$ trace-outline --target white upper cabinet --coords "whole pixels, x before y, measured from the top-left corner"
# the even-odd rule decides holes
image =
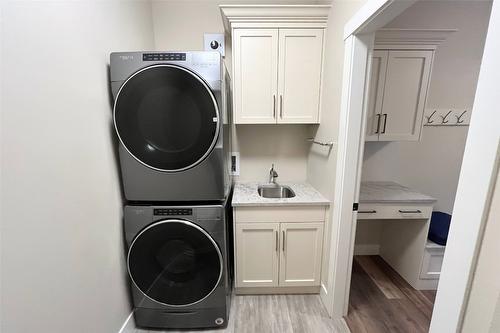
[[[366,141],[377,141],[380,130],[380,119],[382,111],[382,104],[384,89],[385,79],[387,64],[388,51],[376,51],[373,52],[372,60],[371,77],[369,84],[369,94],[367,118],[367,128]]]
[[[233,41],[234,47],[233,55],[234,59],[234,118],[236,124],[265,124],[286,123],[290,124],[313,123],[318,123],[319,119],[323,49],[323,29],[234,29]]]
[[[373,53],[367,119],[367,141],[416,141],[420,139],[424,110],[429,84],[433,51],[427,50],[378,50]]]
[[[278,67],[278,29],[236,29],[233,36],[234,46],[234,86],[239,88],[233,91],[234,100],[235,118],[235,123],[272,123],[276,122]]]
[[[308,124],[320,122],[320,111],[324,40],[330,5],[220,5],[225,29],[232,34],[233,96],[233,103],[234,120],[236,124]]]
[[[278,123],[315,123],[319,122],[320,99],[323,50],[323,29],[279,29],[279,74],[278,78],[279,112]]]

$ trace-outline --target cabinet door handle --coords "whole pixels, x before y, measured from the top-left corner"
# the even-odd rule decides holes
[[[377,121],[377,127],[375,133],[376,134],[378,134],[380,130],[380,124],[381,116],[380,114],[376,114],[377,118],[378,116]]]
[[[363,211],[358,211],[358,213],[362,213],[373,214],[378,212],[375,210],[367,210]]]
[[[278,235],[278,231],[275,231],[275,251],[278,252],[278,242],[279,244]]]
[[[417,209],[415,210],[397,210],[401,213],[422,213],[422,211]]]
[[[281,94],[280,96],[280,117],[282,120],[283,116],[283,99]]]
[[[273,118],[276,118],[276,95],[273,94]]]
[[[282,251],[285,252],[285,231],[282,231]]]
[[[383,114],[384,118],[384,122],[383,129],[381,133],[384,134],[386,131],[387,117],[387,113]]]

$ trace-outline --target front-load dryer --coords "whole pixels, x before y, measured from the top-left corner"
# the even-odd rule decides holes
[[[119,139],[119,156],[124,193],[127,200],[156,202],[175,201],[203,201],[224,200],[229,191],[231,180],[229,172],[230,146],[230,93],[229,76],[218,52],[119,52],[110,54],[110,73],[111,87],[114,99],[114,126]]]
[[[139,327],[162,328],[194,328],[225,327],[229,316],[231,285],[228,269],[227,245],[229,241],[229,230],[226,225],[229,218],[227,207],[220,205],[176,206],[124,206],[124,228],[128,250],[127,263],[133,299],[135,322]]]

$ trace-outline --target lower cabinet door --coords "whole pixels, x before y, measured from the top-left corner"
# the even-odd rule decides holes
[[[281,242],[280,247],[280,261],[279,286],[320,286],[322,246],[323,236],[323,223],[280,223],[280,230]]]
[[[236,287],[273,287],[278,286],[278,262],[279,240],[279,223],[235,223],[236,249]]]

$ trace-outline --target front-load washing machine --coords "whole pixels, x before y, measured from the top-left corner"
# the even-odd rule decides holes
[[[231,104],[229,76],[218,52],[119,52],[110,54],[110,77],[114,103],[113,113],[115,129],[119,139],[119,155],[122,179],[125,198],[130,201],[219,201],[224,200],[230,190],[231,180],[229,171],[230,155],[230,128]]]
[[[227,224],[229,212],[225,205],[194,206],[124,206],[124,227],[128,251],[127,262],[134,305],[134,313],[136,324],[141,327],[160,328],[194,328],[225,327],[229,316],[231,285],[228,263],[227,246],[229,239]]]

